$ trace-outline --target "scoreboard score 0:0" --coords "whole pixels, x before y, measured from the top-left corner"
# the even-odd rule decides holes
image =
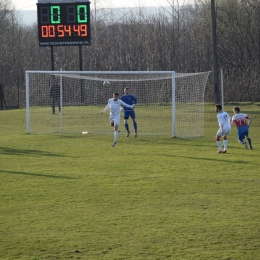
[[[38,30],[39,46],[61,46],[84,45],[90,45],[90,2],[78,2],[76,3],[47,3],[37,4],[38,26]]]

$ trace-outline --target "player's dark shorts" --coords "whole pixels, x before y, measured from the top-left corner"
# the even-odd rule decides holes
[[[133,119],[135,119],[135,114],[134,110],[126,110],[128,111],[124,111],[124,119],[128,119],[129,117],[129,116]]]
[[[238,137],[239,141],[242,141],[247,135],[248,137],[248,126],[247,124],[243,126],[238,128],[237,131],[238,129]]]

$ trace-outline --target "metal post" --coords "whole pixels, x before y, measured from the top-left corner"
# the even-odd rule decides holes
[[[172,72],[172,137],[176,137],[177,136],[176,129],[176,105],[175,98],[176,100],[175,91],[175,87],[176,89],[175,82],[175,72]]]
[[[79,57],[80,71],[84,70],[83,69],[82,60],[82,47],[83,46],[79,45]],[[81,102],[82,106],[84,102],[84,95],[83,84],[83,80],[79,80],[81,81]]]
[[[219,69],[217,53],[217,45],[216,26],[215,8],[215,4],[214,0],[211,0],[211,8],[212,26],[212,42],[213,60],[213,67],[214,85],[214,98],[215,104],[216,104],[220,103],[219,86]]]
[[[0,109],[3,110],[4,109],[3,102],[3,94],[2,87],[2,83],[0,83]]]
[[[51,70],[54,71],[54,57],[53,46],[51,46]]]
[[[221,90],[222,104],[222,108],[224,112],[224,84],[223,73],[223,69],[219,70],[221,71]]]
[[[80,71],[84,70],[83,69],[82,60],[82,47],[83,46],[79,45],[79,57]]]
[[[27,130],[27,134],[30,134],[30,110],[29,101],[30,103],[29,98],[29,74],[30,73],[26,72],[26,122]]]
[[[63,101],[62,103],[63,99],[63,91],[62,87],[63,89],[62,82],[62,73],[60,76],[60,131],[62,134],[63,130],[63,109],[62,111],[63,105]],[[62,71],[62,69],[59,70]]]
[[[20,108],[20,87],[19,74],[18,74],[17,80],[18,86],[18,90],[17,88],[18,94],[18,108]],[[17,72],[19,73],[19,71]]]

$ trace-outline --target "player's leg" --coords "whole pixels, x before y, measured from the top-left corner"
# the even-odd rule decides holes
[[[219,136],[217,136],[216,139],[217,144],[219,149],[217,153],[223,153],[223,151],[221,141]]]
[[[216,141],[218,148],[219,148],[218,153],[223,153],[222,144],[220,139],[222,135],[221,131],[219,130],[221,129],[219,129],[216,135]]]
[[[135,118],[133,118],[133,122],[135,133],[135,137],[137,137],[137,124],[135,120]]]
[[[227,149],[228,142],[227,137],[228,136],[224,136],[223,139],[223,144],[224,148],[223,152],[226,153]]]
[[[128,121],[129,117],[129,115],[128,111],[125,111],[124,114],[124,124],[126,131],[126,137],[129,137],[130,133]]]
[[[248,130],[246,136],[250,149],[252,150],[253,148],[252,149],[252,144],[251,139],[248,134]]]
[[[55,114],[55,97],[52,97],[52,114]]]
[[[224,148],[223,152],[226,153],[228,145],[228,141],[227,137],[229,134],[229,132],[226,132],[222,134],[224,135],[223,138],[223,144]]]
[[[252,146],[252,144],[251,139],[248,135],[247,138],[251,151],[253,149]]]
[[[244,132],[246,138],[248,142],[249,146],[251,150],[253,149],[252,146],[251,138],[249,136],[249,130],[248,126],[246,126]]]
[[[113,148],[116,144],[118,137],[118,132],[119,134],[118,128],[120,121],[120,113],[118,116],[117,114],[114,118],[114,141],[112,145]]]
[[[110,122],[110,126],[114,128],[115,129],[115,124],[114,120],[115,120],[113,115],[110,115],[109,118]],[[116,144],[117,143],[113,142],[112,146],[113,148]],[[114,137],[115,135],[115,130],[114,131]]]
[[[112,146],[113,148],[116,144],[118,136],[118,125],[115,125],[114,128],[114,143],[113,141]]]
[[[134,111],[130,111],[130,115],[133,121],[133,124],[135,133],[135,137],[137,137],[137,123],[135,119],[135,112]]]
[[[114,115],[112,114],[109,115],[110,126],[113,127],[114,127]]]
[[[246,148],[244,149],[248,149],[248,146],[246,141],[244,141],[244,138],[247,136],[245,135],[249,133],[248,132],[244,127],[242,128],[238,128],[238,139],[241,144]]]
[[[129,137],[130,133],[129,128],[128,119],[124,119],[124,123],[126,131],[126,137]]]
[[[59,113],[61,113],[61,106],[60,97],[57,97],[57,102],[59,109]]]

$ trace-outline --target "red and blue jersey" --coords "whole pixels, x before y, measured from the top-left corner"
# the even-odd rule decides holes
[[[235,114],[232,118],[232,122],[234,122],[237,127],[238,128],[239,128],[243,127],[247,125],[246,120],[247,118],[248,120],[248,115],[242,113],[239,113]]]
[[[238,138],[241,143],[243,143],[243,139],[247,136],[248,136],[248,125],[246,121],[247,118],[248,120],[248,115],[240,113],[236,113],[232,118],[232,121],[237,127]]]

